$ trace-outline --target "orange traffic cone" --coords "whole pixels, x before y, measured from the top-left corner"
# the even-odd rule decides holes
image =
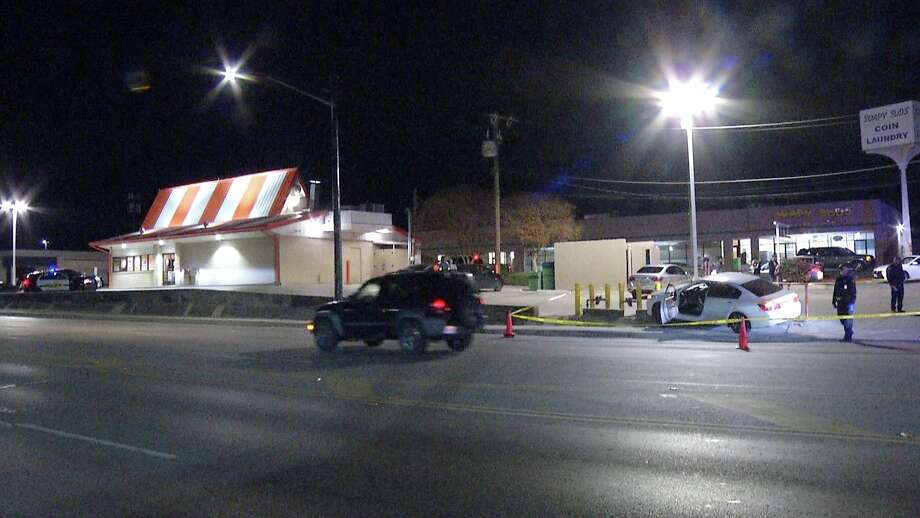
[[[512,319],[511,311],[507,311],[506,322],[506,326],[504,334],[504,338],[513,338],[514,336],[513,326]]]
[[[750,350],[748,343],[746,319],[742,317],[739,323],[739,338],[737,350],[738,349],[749,352]]]

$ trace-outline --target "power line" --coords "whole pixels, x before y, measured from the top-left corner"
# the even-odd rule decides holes
[[[866,168],[849,170],[829,173],[819,173],[806,175],[762,178],[725,180],[695,181],[694,183],[698,185],[749,183],[773,181],[796,180],[801,180],[813,178],[821,178],[837,176],[851,175],[897,167],[894,165],[885,165]],[[688,185],[689,181],[644,181],[604,179],[585,177],[568,177],[574,180],[630,185]],[[911,164],[920,163],[920,159],[909,162]]]
[[[781,197],[804,196],[816,194],[856,191],[866,191],[866,186],[853,186],[855,187],[829,189],[823,190],[812,190],[780,193],[742,194],[697,196],[698,199],[712,200],[729,199],[754,198],[776,198]],[[688,194],[672,194],[640,193],[605,189],[587,186],[571,185],[575,189],[580,189],[612,195],[616,198],[627,198],[660,199],[675,200],[688,198]],[[898,185],[898,182],[890,181],[878,184],[877,183],[876,188],[890,187]]]
[[[800,120],[753,124],[735,125],[709,126],[694,126],[692,130],[717,130],[740,129],[762,128],[786,126],[792,126],[788,129],[794,129],[800,126],[795,125],[813,124],[813,126],[804,126],[807,127],[814,127],[822,125],[827,125],[851,123],[856,121],[850,121],[845,119],[858,119],[858,115],[846,115],[839,116]],[[828,121],[843,121],[829,124],[814,124]],[[674,130],[684,130],[681,128],[667,128]]]

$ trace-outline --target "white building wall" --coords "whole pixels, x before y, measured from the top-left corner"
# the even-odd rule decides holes
[[[399,270],[408,266],[408,251],[404,248],[375,248],[373,251],[373,257],[374,261],[372,275],[374,277]]]
[[[626,260],[627,254],[627,244],[625,239],[610,239],[605,240],[563,242],[555,243],[555,285],[557,289],[573,290],[575,283],[580,283],[586,295],[588,283],[602,288],[605,283],[609,283],[615,288],[620,281],[625,285],[628,277]]]
[[[629,273],[631,275],[636,273],[638,269],[648,264],[659,264],[661,261],[660,249],[654,241],[642,241],[640,242],[628,242],[628,248],[630,256]],[[648,261],[645,260],[648,255]]]
[[[290,236],[280,236],[280,264],[282,285],[334,283],[333,253],[333,240]],[[353,284],[363,283],[375,275],[375,267],[374,244],[370,242],[349,240],[344,240],[342,244],[343,258],[343,282]]]
[[[280,255],[281,285],[298,284],[311,284],[330,283],[334,282],[333,255],[333,241],[324,239],[287,236],[279,236]]]
[[[233,239],[225,238],[221,240],[177,244],[177,253],[182,271],[183,284],[205,286],[228,285],[273,284],[275,280],[274,265],[274,244],[268,236],[243,239]]]

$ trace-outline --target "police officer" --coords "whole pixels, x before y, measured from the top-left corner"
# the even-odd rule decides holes
[[[834,308],[837,308],[837,315],[847,315],[851,316],[855,314],[855,309],[857,290],[852,268],[848,266],[843,266],[835,283],[832,302]],[[844,336],[842,341],[847,342],[853,342],[853,318],[840,319],[844,329]]]
[[[903,306],[905,275],[902,265],[901,257],[895,256],[892,264],[887,267],[886,272],[886,278],[891,290],[891,312],[903,312]]]

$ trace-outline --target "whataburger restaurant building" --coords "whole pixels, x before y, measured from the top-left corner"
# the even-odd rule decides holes
[[[303,285],[332,283],[334,279],[332,213],[328,211],[311,211],[307,193],[295,167],[162,189],[157,194],[139,231],[93,242],[92,247],[108,254],[111,288],[149,288],[167,286]],[[373,277],[408,265],[406,234],[392,225],[391,214],[355,210],[342,210],[343,272],[345,284],[357,284]]]

